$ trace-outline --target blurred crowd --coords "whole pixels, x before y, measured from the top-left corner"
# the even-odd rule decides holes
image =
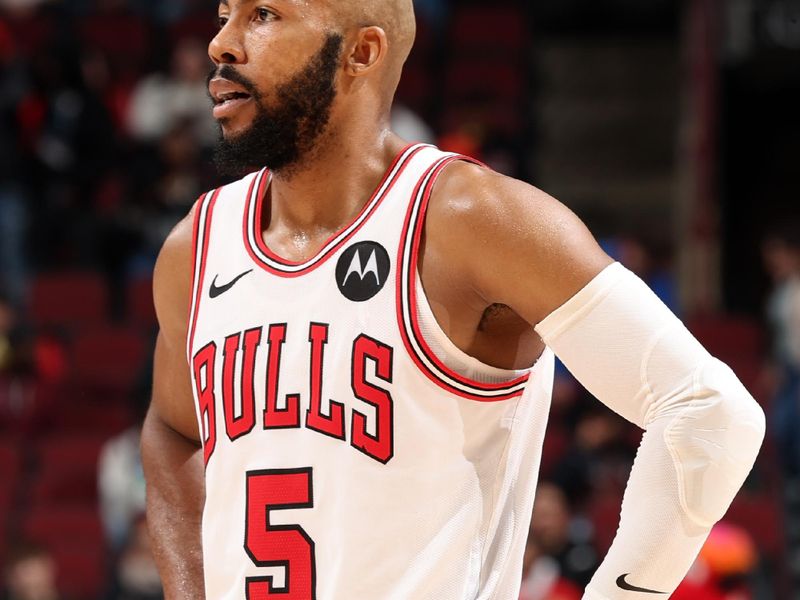
[[[135,11],[133,4],[118,0],[63,3],[7,2],[0,25],[0,185],[2,290],[18,305],[24,297],[29,272],[74,265],[99,268],[114,282],[151,267],[158,247],[175,221],[186,213],[196,197],[215,182],[204,160],[217,132],[209,112],[205,81],[209,70],[205,47],[214,25],[206,2],[139,3],[156,14]]]
[[[153,2],[146,0],[1,0],[0,5],[0,434],[0,476],[5,483],[0,499],[0,586],[7,600],[108,599],[155,600],[162,597],[144,521],[144,481],[138,456],[139,424],[148,399],[148,354],[155,330],[148,285],[157,252],[166,235],[202,192],[220,183],[208,160],[218,132],[210,114],[205,82],[210,68],[205,47],[215,30],[214,7],[204,0]],[[640,434],[597,403],[564,370],[559,371],[527,551],[521,600],[576,600],[614,538],[622,496]],[[486,51],[482,18],[465,17],[447,34],[457,4],[441,0],[419,0],[420,38],[400,91],[394,124],[405,137],[476,156],[503,172],[525,177],[531,125],[518,105],[528,83],[524,69],[502,71],[495,82],[461,68],[479,51],[502,63],[524,60],[525,12],[513,6],[481,7],[500,23],[517,23]],[[793,433],[800,419],[800,238],[791,226],[765,237],[764,259],[774,284],[768,310],[775,345],[764,393],[772,397],[776,452],[788,480],[800,476],[800,446]],[[769,548],[746,524],[757,519],[742,509],[736,522],[718,525],[676,598],[700,600],[768,598],[782,548]],[[603,241],[607,252],[641,275],[676,312],[679,306],[668,249],[638,235],[617,235]],[[460,36],[465,42],[446,54],[436,50]],[[751,513],[761,517],[765,503],[760,496]]]

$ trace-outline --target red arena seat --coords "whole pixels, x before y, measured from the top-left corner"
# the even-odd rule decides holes
[[[102,526],[98,513],[95,507],[78,506],[74,507],[44,506],[33,508],[22,517],[22,532],[25,537],[49,547],[65,544],[70,544],[76,546],[102,546],[104,542]]]
[[[25,537],[42,545],[52,554],[57,566],[57,575],[59,587],[68,598],[96,598],[101,591],[106,570],[105,559],[105,543],[100,520],[95,508],[47,506],[35,508],[22,517],[22,532]]]
[[[108,313],[108,292],[104,281],[99,274],[87,272],[39,275],[33,282],[29,310],[30,317],[34,325],[41,327],[57,326],[74,328],[105,321]]]
[[[785,542],[782,518],[782,509],[777,499],[765,494],[750,494],[740,493],[734,501],[724,519],[727,522],[738,525],[747,530],[754,539],[760,550],[775,560],[783,555]]]
[[[404,71],[397,93],[398,100],[405,105],[415,110],[421,110],[430,103],[433,84],[430,75],[429,69],[427,65],[408,65]]]
[[[104,588],[107,571],[106,560],[107,553],[102,543],[76,545],[58,544],[49,547],[57,567],[57,585],[67,598],[98,598]]]
[[[207,13],[203,12],[198,14],[191,14],[184,17],[171,26],[169,31],[171,40],[174,42],[178,40],[189,38],[200,40],[211,40],[217,33],[218,27],[213,19],[209,18]]]
[[[446,88],[445,93],[450,102],[455,102],[459,100],[475,98],[488,99],[501,99],[511,101],[516,101],[521,97],[524,87],[524,81],[518,69],[508,64],[496,64],[485,61],[464,61],[456,61],[449,69],[446,75]]]
[[[50,436],[39,443],[36,452],[39,465],[56,465],[60,468],[67,469],[81,469],[89,465],[96,465],[99,454],[107,438],[94,435],[67,434]]]
[[[135,69],[142,65],[146,58],[150,41],[150,35],[147,24],[144,20],[133,15],[123,14],[97,14],[81,20],[81,36],[87,45],[100,50],[106,54],[115,66],[126,69],[131,68]]]
[[[523,53],[529,42],[529,34],[525,16],[516,6],[493,6],[479,5],[461,7],[454,15],[451,33],[452,46],[461,51],[476,52],[484,56],[488,52],[499,52],[507,56],[518,56]]]
[[[151,277],[133,279],[127,286],[126,299],[127,314],[129,322],[145,328],[154,328],[157,324],[156,314],[154,306],[153,297],[152,279]]]
[[[29,494],[32,505],[37,506],[51,506],[57,504],[68,506],[95,506],[97,502],[97,479],[96,470],[76,472],[48,469],[31,484]]]
[[[108,398],[101,403],[90,397],[82,397],[78,396],[61,403],[53,411],[53,419],[59,431],[65,434],[75,434],[90,431],[101,437],[111,437],[123,431],[134,424],[136,417],[134,409],[125,398],[118,401]]]
[[[109,389],[123,393],[129,392],[142,370],[146,354],[146,344],[138,330],[124,327],[100,327],[84,332],[74,340],[71,348],[72,358],[73,374],[78,385],[96,388]]]
[[[21,471],[21,458],[17,446],[11,442],[2,441],[0,444],[0,515],[7,515],[11,506],[13,504]]]
[[[77,506],[94,506],[97,501],[97,473],[99,456],[106,439],[98,436],[61,435],[49,438],[39,443],[36,453],[38,467],[30,488],[30,498],[33,505],[38,507],[59,506],[65,508]]]
[[[732,357],[749,356],[760,356],[764,349],[764,332],[757,322],[749,318],[732,316],[710,316],[708,317],[696,317],[688,320],[687,326],[703,345],[713,354],[724,360],[728,360]]]

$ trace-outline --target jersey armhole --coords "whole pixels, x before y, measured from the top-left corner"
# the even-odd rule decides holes
[[[187,343],[186,347],[187,359],[191,365],[192,359],[192,350],[198,315],[201,301],[210,236],[210,228],[213,209],[221,191],[219,188],[200,197],[196,203],[195,216],[193,226],[192,259],[192,277],[191,300],[188,328]]]
[[[402,232],[398,257],[397,282],[397,309],[398,325],[405,347],[413,361],[426,377],[444,389],[466,399],[484,402],[493,402],[518,398],[523,394],[531,375],[530,370],[520,371],[506,371],[485,365],[476,359],[459,350],[455,357],[464,356],[467,364],[486,374],[487,381],[481,381],[459,374],[443,362],[431,348],[423,333],[419,318],[419,308],[427,303],[418,275],[418,261],[421,238],[424,228],[426,213],[436,181],[446,167],[453,162],[463,161],[480,166],[486,166],[476,160],[462,155],[448,154],[438,160],[427,170],[418,183],[414,191]],[[451,341],[444,349],[453,345]],[[430,318],[435,321],[431,310]]]

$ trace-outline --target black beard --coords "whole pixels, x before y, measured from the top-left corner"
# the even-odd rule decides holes
[[[315,144],[326,128],[330,118],[331,108],[336,95],[335,80],[344,39],[340,34],[329,33],[323,46],[304,68],[276,90],[277,101],[274,106],[267,106],[262,95],[254,84],[242,76],[230,65],[225,65],[214,71],[210,77],[218,76],[242,85],[256,102],[258,112],[251,126],[241,134],[226,138],[222,134],[214,151],[214,161],[220,174],[238,176],[265,165],[273,171],[282,171],[296,165],[313,150]]]

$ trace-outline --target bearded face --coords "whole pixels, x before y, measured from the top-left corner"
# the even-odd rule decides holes
[[[299,163],[313,150],[318,140],[327,128],[336,94],[336,77],[343,45],[343,36],[330,32],[319,51],[288,80],[278,85],[268,100],[256,84],[241,74],[233,65],[223,64],[213,70],[209,77],[215,116],[220,124],[221,135],[215,151],[215,162],[220,173],[237,176],[263,166],[279,172]],[[250,103],[254,103],[255,115],[250,125],[234,133],[225,134],[226,127]]]

